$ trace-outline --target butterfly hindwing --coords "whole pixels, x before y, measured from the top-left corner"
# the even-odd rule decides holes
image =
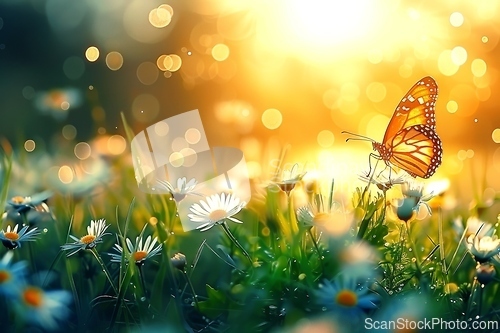
[[[401,130],[393,137],[386,147],[391,153],[388,162],[405,170],[413,177],[418,176],[424,178],[428,178],[434,174],[437,168],[441,164],[442,156],[442,147],[441,140],[432,127],[425,125],[415,125]]]
[[[396,108],[385,133],[383,141],[384,145],[395,136],[402,129],[418,125],[425,125],[435,130],[435,104],[437,100],[438,90],[437,84],[433,78],[428,76],[421,79],[406,93]]]

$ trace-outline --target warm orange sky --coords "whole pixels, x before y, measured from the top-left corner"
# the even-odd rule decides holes
[[[456,179],[470,189],[470,174],[486,178],[486,187],[499,188],[500,156],[500,120],[497,115],[499,83],[500,2],[494,0],[472,1],[440,1],[431,4],[427,1],[372,0],[349,1],[247,0],[132,1],[81,2],[63,12],[54,0],[46,7],[27,2],[18,6],[4,5],[0,29],[1,53],[9,81],[2,82],[0,107],[8,119],[2,126],[2,134],[17,138],[10,123],[13,117],[26,128],[28,139],[36,139],[40,127],[34,115],[37,107],[30,98],[46,91],[75,88],[64,95],[48,93],[42,104],[53,105],[69,117],[50,124],[46,115],[40,116],[46,125],[42,129],[60,133],[62,127],[77,130],[77,141],[105,134],[124,135],[119,116],[123,111],[136,132],[168,117],[199,108],[210,144],[238,147],[243,150],[253,175],[268,179],[267,165],[285,145],[289,145],[286,164],[300,163],[324,178],[334,177],[347,183],[366,167],[372,144],[365,142],[346,142],[340,132],[344,130],[365,135],[380,141],[397,104],[409,88],[422,77],[431,75],[440,87],[436,109],[437,131],[442,140],[444,151],[443,163],[431,180]],[[73,112],[71,96],[79,91],[82,102]],[[22,24],[13,19],[20,11],[31,19]],[[66,98],[71,103],[61,105],[60,98]]]

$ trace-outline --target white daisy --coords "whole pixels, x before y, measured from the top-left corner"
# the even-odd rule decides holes
[[[215,194],[205,199],[207,201],[202,200],[198,203],[193,204],[190,208],[192,214],[188,214],[189,219],[193,222],[201,224],[196,229],[201,231],[205,231],[213,227],[214,225],[222,223],[224,220],[228,219],[236,223],[243,223],[232,216],[236,214],[246,205],[246,202],[240,202],[240,199],[232,194],[221,193],[223,194]]]
[[[468,248],[470,249],[472,242],[475,237],[479,237],[480,238],[490,233],[493,227],[493,225],[487,222],[481,220],[475,216],[471,216],[467,219],[466,226],[466,230],[465,237]]]
[[[105,219],[100,219],[96,221],[91,219],[91,225],[87,227],[87,234],[79,239],[71,234],[70,237],[76,242],[65,244],[61,246],[62,250],[71,250],[71,252],[67,255],[68,257],[76,253],[81,250],[86,249],[90,249],[94,248],[97,244],[102,242],[102,237],[109,234],[105,232],[109,225],[107,225]]]
[[[281,188],[281,190],[289,194],[290,192],[295,186],[299,181],[301,181],[304,176],[305,176],[306,172],[299,173],[298,168],[299,170],[298,164],[294,164],[292,168],[288,170],[289,169],[283,170],[281,179],[282,180],[275,183]]]
[[[200,194],[193,191],[197,185],[197,182],[195,178],[190,179],[188,183],[186,177],[182,177],[177,179],[177,187],[174,188],[168,181],[162,180],[158,180],[160,187],[169,191],[177,202],[182,201],[188,194],[201,196]]]
[[[315,226],[324,226],[328,224],[333,222],[333,218],[332,214],[325,212],[318,212],[314,213],[309,207],[299,207],[296,212],[298,221],[301,227],[308,229]]]
[[[3,230],[0,231],[0,239],[4,246],[9,249],[15,249],[21,247],[21,243],[25,241],[35,241],[37,236],[40,234],[40,231],[35,227],[28,231],[29,226],[25,226],[18,232],[19,225],[17,223],[13,228],[9,225],[5,231]]]
[[[157,237],[153,239],[149,235],[143,245],[143,240],[142,236],[140,237],[136,237],[136,242],[134,246],[130,239],[126,237],[126,244],[130,255],[130,259],[134,261],[136,265],[142,265],[148,259],[160,253],[163,244],[159,244],[155,247],[156,242],[157,244]],[[114,249],[119,253],[115,254],[110,252],[111,260],[113,262],[121,262],[123,250],[122,246],[118,243],[114,244]]]
[[[402,192],[406,200],[407,199],[412,199],[415,203],[413,210],[417,213],[421,205],[425,206],[429,214],[429,215],[433,215],[430,207],[427,202],[432,199],[434,196],[432,192],[425,195],[423,194],[424,184],[416,181],[405,181],[401,186]]]
[[[470,252],[475,258],[478,262],[482,263],[487,261],[498,255],[500,252],[500,239],[495,235],[489,235],[481,237],[473,237],[472,244],[469,250]]]
[[[377,186],[380,190],[385,192],[390,189],[393,185],[400,184],[404,184],[406,181],[407,175],[402,173],[400,174],[396,174],[394,178],[380,174],[371,176],[371,175],[367,173],[362,173],[364,174],[359,175],[359,179],[365,182],[373,184]]]

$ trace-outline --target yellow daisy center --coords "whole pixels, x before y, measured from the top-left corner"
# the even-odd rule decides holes
[[[87,236],[83,236],[80,240],[83,244],[89,244],[93,242],[96,238],[94,235],[85,235]]]
[[[18,236],[17,232],[5,232],[4,234],[5,238],[9,239],[7,240],[15,241],[19,239],[19,234]]]
[[[216,222],[226,218],[227,214],[228,213],[224,210],[222,209],[218,209],[213,211],[209,214],[209,219],[214,222]]]
[[[345,289],[338,292],[338,293],[335,300],[337,304],[347,307],[353,307],[358,304],[358,299],[356,293],[351,290],[347,290]]]
[[[29,287],[24,290],[22,297],[25,303],[33,307],[39,307],[42,305],[43,301],[43,292],[38,288],[33,287]]]
[[[144,260],[147,255],[148,254],[144,251],[137,251],[133,253],[132,252],[132,257],[136,262],[140,262],[140,261]]]
[[[12,198],[11,201],[16,204],[22,204],[24,201],[24,197],[20,196],[16,196]]]
[[[0,284],[4,283],[10,280],[11,276],[9,272],[4,270],[0,271]]]

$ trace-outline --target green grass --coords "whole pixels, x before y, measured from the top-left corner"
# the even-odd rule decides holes
[[[438,202],[431,202],[434,214],[424,221],[412,220],[406,224],[393,213],[394,208],[387,204],[386,193],[373,186],[358,189],[352,196],[352,208],[343,208],[334,198],[334,181],[327,193],[307,192],[304,180],[300,180],[288,195],[275,184],[268,185],[265,190],[254,194],[252,201],[237,216],[244,224],[227,223],[227,229],[217,226],[205,232],[183,232],[174,201],[167,195],[148,195],[138,190],[130,164],[126,155],[109,160],[113,178],[106,182],[98,183],[86,192],[75,194],[56,190],[48,202],[53,217],[36,226],[46,230],[32,246],[31,252],[27,246],[14,250],[14,261],[28,261],[31,276],[49,271],[52,276],[42,282],[43,289],[62,289],[70,291],[73,297],[70,316],[58,324],[61,331],[91,332],[107,330],[121,332],[188,331],[197,332],[287,332],[304,323],[303,318],[320,323],[326,319],[330,325],[350,331],[363,331],[364,320],[352,323],[338,309],[330,312],[317,302],[318,286],[326,280],[334,280],[341,272],[369,285],[370,292],[378,296],[376,308],[361,312],[368,318],[383,320],[400,317],[415,320],[437,317],[447,320],[497,320],[500,306],[499,284],[496,278],[482,286],[476,279],[477,263],[465,247],[465,232],[457,231],[453,226],[454,213],[443,214]],[[140,235],[155,235],[163,246],[161,253],[139,267],[128,260],[128,249],[124,251],[122,263],[111,263],[108,254],[117,240],[125,250],[125,237],[134,238]],[[105,218],[110,225],[109,234],[92,250],[83,250],[69,258],[59,248],[68,241],[68,235],[84,236],[91,219]],[[10,186],[21,180],[12,177],[11,166],[18,153],[2,151],[0,168],[2,179],[1,204],[14,194]],[[0,321],[7,332],[29,328],[9,306],[9,300],[0,296]],[[307,224],[299,219],[294,197],[305,194],[312,214],[322,213],[329,217]],[[184,269],[173,267],[170,258],[179,251],[186,256],[187,263]],[[23,164],[16,160],[17,166],[27,169],[37,167]],[[7,248],[1,248],[0,256],[5,255]],[[12,222],[5,218],[3,227]]]

